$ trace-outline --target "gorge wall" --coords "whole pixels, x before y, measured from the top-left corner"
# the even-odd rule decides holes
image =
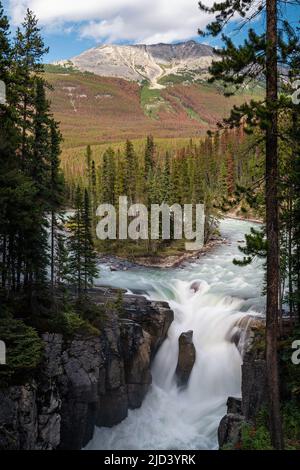
[[[233,397],[229,397],[227,403],[227,413],[223,418],[220,423],[218,431],[218,437],[220,450],[225,447],[235,449],[239,446],[242,436],[242,428],[244,424],[254,424],[258,413],[267,402],[267,388],[266,365],[264,350],[264,344],[265,324],[263,320],[255,317],[246,318],[240,322],[235,338],[233,338],[243,357],[242,374],[242,398]]]
[[[92,439],[95,426],[112,426],[119,423],[126,418],[128,410],[140,407],[151,383],[151,362],[157,350],[164,340],[174,317],[167,303],[159,302],[151,302],[140,296],[124,296],[121,314],[111,307],[118,293],[112,289],[103,288],[94,290],[91,294],[98,304],[106,305],[106,319],[100,335],[90,337],[78,335],[68,342],[59,334],[43,334],[44,349],[43,360],[33,379],[24,384],[0,390],[0,450],[24,450],[81,449]]]

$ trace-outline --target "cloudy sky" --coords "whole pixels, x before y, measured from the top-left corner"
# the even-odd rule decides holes
[[[46,42],[50,47],[50,52],[47,61],[70,57],[98,44],[105,43],[144,43],[151,44],[161,42],[176,42],[193,38],[198,40],[196,31],[207,24],[208,16],[199,10],[197,0],[58,0],[4,0],[4,8],[8,10],[12,25],[16,26],[21,23],[27,7],[35,12],[40,21]],[[206,0],[206,4],[212,4],[214,0]]]

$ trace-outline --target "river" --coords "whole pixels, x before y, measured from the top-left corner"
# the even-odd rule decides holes
[[[233,258],[241,256],[238,246],[253,224],[237,220],[225,219],[221,224],[221,235],[227,239],[228,243],[217,247],[197,261],[182,268],[172,269],[155,269],[143,268],[126,271],[111,272],[107,266],[101,266],[101,284],[125,288],[132,292],[136,290],[144,290],[150,300],[166,300],[174,311],[175,319],[169,330],[168,337],[163,344],[157,354],[152,367],[153,383],[141,409],[129,411],[128,418],[118,425],[110,429],[97,428],[93,440],[88,444],[87,449],[122,450],[138,449],[151,450],[174,450],[217,449],[217,431],[219,423],[226,412],[226,404],[228,396],[241,396],[241,370],[242,358],[234,343],[228,341],[228,333],[239,319],[248,314],[254,315],[263,313],[265,306],[265,300],[261,293],[263,282],[263,272],[261,263],[257,260],[247,267],[237,267],[232,262]],[[178,339],[181,333],[193,329],[196,352],[196,361],[187,388],[183,390],[178,389],[174,377],[178,355]],[[196,291],[190,287],[196,282],[200,282],[200,289]]]

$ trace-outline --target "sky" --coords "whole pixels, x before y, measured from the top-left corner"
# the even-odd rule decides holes
[[[198,9],[198,0],[47,0],[1,0],[14,30],[21,22],[28,7],[37,15],[45,42],[50,49],[46,62],[69,58],[79,54],[85,50],[100,44],[155,44],[160,42],[171,43],[193,39],[216,46],[220,44],[219,40],[206,39],[200,38],[197,34],[198,28],[204,28],[209,20],[209,16]],[[229,33],[233,33],[234,24],[228,26]],[[206,5],[211,5],[214,0],[205,0]],[[258,22],[256,27],[260,27]]]

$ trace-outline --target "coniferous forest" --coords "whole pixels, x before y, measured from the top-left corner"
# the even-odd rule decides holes
[[[74,93],[68,82],[73,76],[90,77],[93,72],[74,69],[71,63],[46,67],[48,48],[36,14],[27,8],[22,24],[15,29],[0,1],[0,83],[5,84],[5,100],[0,100],[0,352],[5,350],[5,361],[0,357],[0,450],[100,449],[104,450],[157,449],[153,431],[144,436],[133,430],[145,419],[143,400],[160,405],[146,417],[157,426],[157,439],[171,449],[188,449],[265,450],[300,450],[300,367],[299,363],[300,323],[300,106],[295,83],[300,83],[300,2],[272,0],[257,3],[251,0],[229,0],[207,5],[200,1],[199,14],[209,14],[211,21],[199,29],[199,42],[222,38],[222,47],[215,48],[205,81],[226,97],[259,85],[260,95],[233,107],[229,115],[198,136],[160,141],[150,131],[141,141],[125,137],[123,142],[96,144],[92,138],[70,162],[66,157],[63,132],[49,98],[56,92],[47,80],[50,67],[59,67],[68,93]],[[119,210],[119,198],[126,195],[129,204],[144,204],[149,211],[153,204],[205,205],[204,248],[188,257],[185,250],[185,239],[177,239],[172,231],[169,239],[99,239],[96,234],[98,205],[109,204]],[[225,28],[238,16],[241,40],[236,42]],[[214,404],[214,410],[200,413],[197,400]],[[187,74],[178,75],[173,86],[189,86]],[[108,93],[97,94],[98,103],[113,99]],[[126,436],[118,437],[121,431],[134,439],[124,448]],[[290,21],[289,7],[297,13],[297,22]],[[182,425],[188,437],[177,437]],[[179,415],[172,425],[177,404]],[[172,397],[164,404],[162,396]],[[257,27],[258,16],[263,26]]]

